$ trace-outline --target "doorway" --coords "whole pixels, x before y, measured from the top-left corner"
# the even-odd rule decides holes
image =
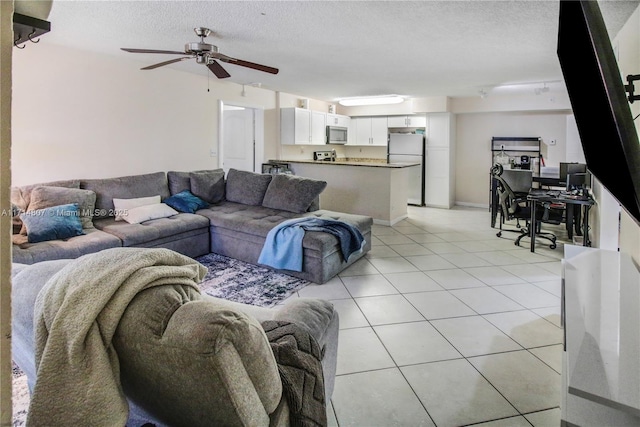
[[[262,108],[235,103],[219,101],[219,108],[220,115],[219,122],[219,154],[218,158],[219,166],[226,172],[231,168],[241,170],[256,172],[261,165],[264,151],[264,112]]]

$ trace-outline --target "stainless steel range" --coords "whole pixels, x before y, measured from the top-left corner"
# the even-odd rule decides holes
[[[314,160],[317,161],[336,161],[336,152],[335,150],[331,150],[329,151],[314,151]]]

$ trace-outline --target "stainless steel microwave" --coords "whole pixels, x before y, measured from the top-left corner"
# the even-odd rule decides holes
[[[347,143],[348,132],[348,128],[344,127],[332,126],[326,126],[326,144],[341,144],[343,145]]]

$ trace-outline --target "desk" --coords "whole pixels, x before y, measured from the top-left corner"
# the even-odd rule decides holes
[[[584,213],[582,216],[582,226],[583,246],[590,246],[591,244],[588,236],[589,218],[589,208],[596,203],[590,196],[572,196],[559,194],[551,192],[546,193],[539,190],[535,191],[532,190],[527,197],[531,209],[530,228],[531,252],[535,251],[536,217],[536,207],[538,203],[550,202],[551,203],[563,203],[567,205],[567,229],[573,229],[573,209],[568,208],[573,207],[584,208]]]

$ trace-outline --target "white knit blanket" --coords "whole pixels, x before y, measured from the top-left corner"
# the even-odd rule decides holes
[[[121,318],[130,301],[142,290],[154,286],[171,284],[190,286],[198,290],[197,284],[205,277],[206,268],[192,259],[167,249],[115,248],[84,256],[68,264],[47,282],[37,297],[34,314],[37,376],[27,418],[27,426],[124,426],[128,416],[128,405],[122,391],[118,358],[112,344],[112,339]]]

